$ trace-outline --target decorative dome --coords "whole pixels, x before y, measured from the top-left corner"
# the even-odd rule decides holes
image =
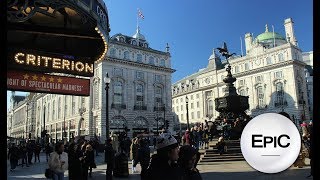
[[[266,42],[272,40],[273,42],[273,39],[282,40],[286,40],[285,38],[278,33],[274,32],[273,34],[273,32],[269,32],[268,27],[266,24],[266,29],[264,33],[261,34],[256,37],[256,40],[260,42]]]
[[[137,29],[136,33],[132,36],[133,38],[145,41],[146,40],[144,36],[144,34],[143,36],[140,32],[140,28],[138,26]]]

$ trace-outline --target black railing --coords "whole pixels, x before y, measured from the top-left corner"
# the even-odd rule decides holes
[[[143,106],[139,105],[134,105],[134,110],[147,110],[147,106],[141,105]]]
[[[163,106],[159,107],[154,107],[154,111],[164,111],[165,107]]]
[[[111,108],[118,109],[126,109],[126,105],[124,104],[116,104],[112,103],[111,106]]]

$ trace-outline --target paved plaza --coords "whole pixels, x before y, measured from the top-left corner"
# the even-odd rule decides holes
[[[269,179],[282,180],[286,179],[290,180],[313,179],[311,178],[306,178],[310,172],[310,166],[308,166],[301,168],[292,167],[285,171],[277,174],[267,174],[261,173],[257,171],[252,168],[244,161],[237,161],[233,162],[227,162],[205,163],[201,163],[197,166],[204,180],[214,179],[233,180],[237,177],[237,180],[246,180],[250,179],[255,180],[265,180]],[[10,172],[10,166],[8,160],[7,172],[8,180],[35,179],[46,179],[44,175],[45,169],[48,167],[46,161],[44,153],[41,153],[40,159],[41,163],[35,163],[29,167],[25,167],[18,166],[14,172]],[[88,179],[97,180],[104,180],[105,178],[106,165],[103,162],[104,155],[100,154],[97,158],[96,156],[97,169],[93,169],[93,177]],[[129,162],[129,170],[130,174],[129,178],[114,178],[115,180],[120,179],[140,179],[139,173],[132,173],[130,167],[132,162]],[[65,179],[68,179],[68,170],[65,174]],[[138,163],[137,170],[140,171],[140,167]],[[309,160],[307,158],[306,163],[309,164]]]

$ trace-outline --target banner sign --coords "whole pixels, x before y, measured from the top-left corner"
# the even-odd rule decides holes
[[[7,89],[12,90],[34,92],[44,93],[57,94],[69,95],[86,96],[90,95],[90,79],[85,79],[69,77],[52,75],[23,71],[7,71]]]
[[[94,64],[87,59],[89,58],[79,58],[72,56],[53,53],[43,52],[31,50],[21,50],[23,49],[16,50],[8,49],[8,69],[34,71],[38,72],[51,73],[53,72],[70,74],[90,77],[94,75]]]

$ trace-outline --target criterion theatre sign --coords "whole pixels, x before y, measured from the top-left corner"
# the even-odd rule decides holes
[[[94,72],[94,67],[93,62],[87,61],[83,58],[83,59],[65,55],[44,53],[35,51],[31,52],[24,51],[23,49],[19,51],[9,51],[8,57],[9,63],[8,65],[10,69],[18,69],[35,71],[42,72],[49,72],[64,73],[89,77],[93,76]]]

